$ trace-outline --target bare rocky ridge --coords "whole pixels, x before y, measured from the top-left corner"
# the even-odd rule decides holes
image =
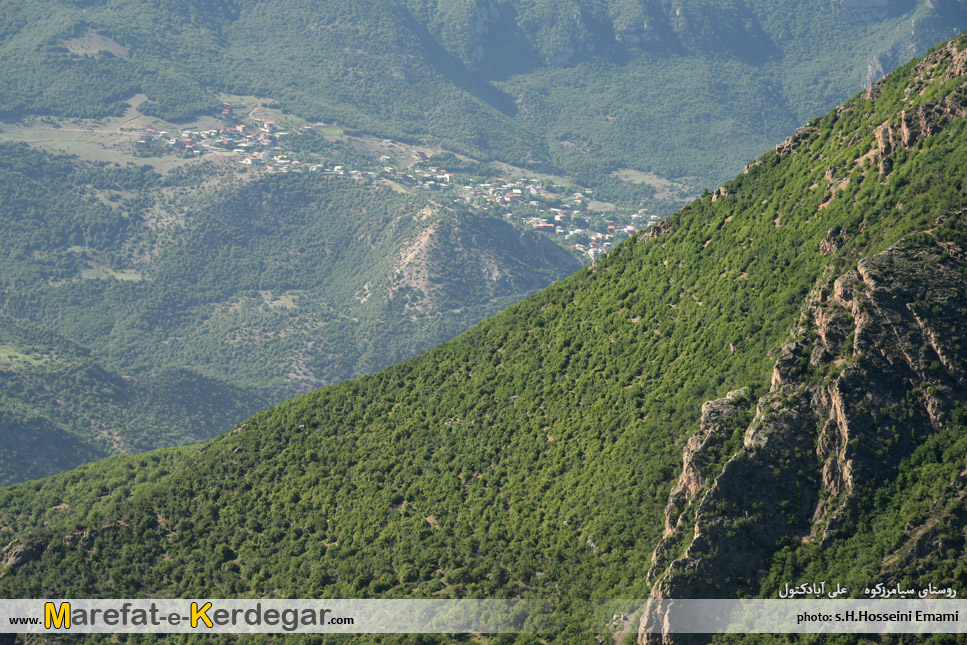
[[[857,268],[826,279],[808,298],[790,343],[782,347],[775,365],[770,391],[758,401],[754,418],[745,430],[743,443],[717,474],[706,469],[730,432],[727,421],[739,411],[740,392],[704,405],[701,426],[685,447],[683,472],[670,496],[666,514],[666,535],[655,551],[650,577],[653,598],[731,598],[756,591],[760,572],[783,538],[824,543],[878,485],[894,477],[901,460],[930,434],[943,430],[953,407],[967,399],[967,348],[959,335],[967,305],[967,255],[963,246],[946,241],[942,228],[901,243],[858,263]],[[910,541],[884,563],[886,580],[892,564],[911,558],[930,541],[932,526],[912,531]],[[640,643],[681,641],[670,636],[641,634]]]
[[[710,468],[715,457],[720,455],[725,443],[731,436],[734,429],[732,422],[743,412],[744,396],[748,392],[744,389],[731,392],[722,399],[707,402],[703,405],[699,430],[689,440],[684,450],[683,459],[683,470],[670,496],[666,511],[665,537],[670,537],[681,523],[683,509],[704,488],[710,477]]]
[[[920,100],[928,88],[937,82],[944,82],[967,75],[967,50],[956,38],[923,58],[914,70],[914,80],[906,90],[903,102],[908,107],[873,129],[872,150],[856,159],[858,165],[868,160],[879,168],[881,175],[889,174],[893,167],[892,154],[901,148],[908,151],[921,146],[927,138],[941,131],[953,120],[967,114],[967,94],[962,87],[947,95],[941,100],[924,102]],[[780,156],[791,154],[802,147],[820,130],[814,124],[798,128],[794,134],[776,146],[775,151]],[[880,96],[882,87],[880,82],[871,85],[863,96],[868,101],[874,101]],[[832,182],[839,173],[848,168],[829,168],[826,179]],[[856,108],[851,105],[837,107],[838,116]],[[840,183],[833,183],[835,189],[842,187]]]

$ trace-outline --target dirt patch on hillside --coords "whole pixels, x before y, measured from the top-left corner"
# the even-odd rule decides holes
[[[66,40],[60,42],[72,53],[78,56],[93,57],[98,57],[102,52],[106,52],[124,59],[129,59],[128,50],[123,46],[114,40],[90,29],[81,36]]]

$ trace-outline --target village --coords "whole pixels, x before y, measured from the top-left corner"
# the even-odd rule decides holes
[[[573,185],[565,186],[545,177],[509,173],[487,176],[447,169],[436,164],[434,155],[426,151],[401,147],[387,140],[382,142],[398,150],[395,156],[374,153],[362,163],[356,155],[356,168],[346,162],[338,163],[317,152],[307,152],[305,135],[319,125],[289,123],[290,130],[283,130],[277,121],[252,116],[237,119],[227,107],[222,114],[224,127],[193,130],[145,128],[136,143],[137,152],[144,156],[175,155],[198,157],[210,154],[232,155],[243,168],[266,173],[317,173],[383,183],[401,191],[436,193],[433,199],[497,217],[544,234],[585,262],[593,261],[615,244],[660,220],[660,215],[648,213],[648,209],[620,209],[611,204],[594,201],[592,190]]]

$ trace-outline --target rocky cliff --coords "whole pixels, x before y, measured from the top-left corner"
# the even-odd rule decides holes
[[[650,574],[653,598],[725,598],[755,594],[764,568],[782,539],[825,544],[843,522],[856,517],[861,501],[868,500],[878,486],[896,477],[899,464],[931,434],[946,430],[953,409],[967,400],[967,348],[960,333],[967,308],[967,247],[948,225],[963,222],[963,212],[943,217],[935,230],[915,236],[857,263],[855,268],[827,274],[808,298],[790,342],[779,349],[769,392],[759,399],[751,422],[743,431],[734,424],[749,409],[743,391],[703,405],[701,425],[685,447],[683,471],[668,500],[665,537],[655,550]],[[721,454],[729,439],[741,431],[741,445],[730,455]],[[640,643],[671,642],[672,637],[642,634]],[[884,580],[899,575],[884,562]],[[728,457],[722,468],[709,467]],[[963,488],[963,480],[949,484]]]
[[[604,2],[541,0],[467,0],[440,5],[437,28],[445,40],[471,68],[490,73],[517,73],[532,66],[569,67],[591,58],[622,60],[642,50],[662,55],[679,55],[685,52],[713,52],[749,62],[761,62],[776,53],[775,38],[781,38],[781,32],[767,34],[762,21],[769,22],[767,4],[749,1],[709,3],[701,0],[682,0],[672,4],[648,0],[629,2]],[[825,7],[833,19],[860,28],[895,20],[902,21],[904,36],[891,46],[872,52],[867,75],[868,85],[882,77],[885,71],[932,44],[938,32],[947,34],[951,25],[960,24],[967,18],[967,7],[963,0],[926,0],[916,3],[899,0],[831,0]]]
[[[918,106],[900,110],[897,115],[875,129],[875,144],[868,157],[877,164],[881,173],[886,174],[892,170],[893,162],[890,155],[899,148],[909,151],[923,142],[927,137],[938,132],[953,119],[963,116],[967,110],[967,91],[962,87],[940,99],[924,102],[916,101],[926,92],[926,88],[934,81],[946,82],[967,74],[967,50],[959,41],[952,41],[922,59],[915,68],[915,82],[906,89],[903,103],[917,102]],[[879,91],[879,86],[875,83],[867,92],[867,96],[875,96]]]

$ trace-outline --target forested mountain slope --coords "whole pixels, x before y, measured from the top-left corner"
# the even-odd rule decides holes
[[[12,433],[17,418],[16,458],[0,462],[0,480],[7,483],[77,465],[103,452],[132,452],[208,439],[258,410],[309,389],[380,369],[452,337],[478,321],[580,267],[580,263],[543,236],[519,230],[507,222],[470,213],[354,177],[313,174],[237,174],[201,162],[163,175],[150,167],[96,164],[19,145],[0,144],[0,226],[0,313],[13,317],[0,330],[26,334],[5,344],[21,361],[3,361],[15,377],[3,384],[4,433]],[[63,431],[85,443],[93,440],[99,452],[69,451],[46,467],[48,442]],[[66,351],[52,350],[29,334],[43,335],[35,325],[54,330]]]
[[[778,598],[788,581],[803,578],[833,581],[856,597],[876,584],[963,589],[967,575],[962,557],[967,533],[963,503],[967,490],[964,468],[967,351],[962,336],[967,309],[967,241],[965,221],[941,221],[936,228],[903,239],[899,244],[860,261],[854,270],[829,272],[829,279],[812,293],[790,343],[778,355],[769,392],[759,398],[754,411],[744,389],[704,405],[701,424],[684,451],[684,470],[666,506],[666,531],[648,575],[656,598],[734,598],[742,595]],[[661,642],[656,635],[641,642]]]
[[[962,0],[729,0],[721,3],[707,0],[460,0],[442,3],[419,0],[306,1],[302,0],[212,0],[162,3],[145,0],[59,0],[41,4],[17,0],[0,8],[0,78],[7,89],[0,98],[0,115],[9,120],[27,115],[102,116],[123,111],[125,99],[142,92],[149,97],[146,109],[171,120],[218,109],[214,91],[272,98],[308,119],[338,121],[383,136],[441,142],[451,149],[522,164],[550,165],[597,180],[622,167],[652,172],[668,178],[689,177],[699,185],[717,184],[813,114],[830,107],[900,63],[967,26],[967,7]]]
[[[98,360],[91,351],[40,327],[0,315],[0,483],[7,484],[40,477],[119,452],[129,453],[206,440],[266,399],[259,389],[232,386],[221,380],[186,369],[164,368],[130,378]]]
[[[479,201],[494,215],[549,228],[578,255],[594,246],[588,236],[656,218],[733,173],[803,122],[967,22],[965,0],[728,0],[537,0],[360,0],[219,0],[160,2],[149,0],[13,0],[0,5],[0,221],[0,314],[47,329],[90,350],[93,361],[128,385],[189,374],[219,412],[188,430],[158,433],[176,442],[208,438],[226,425],[287,396],[380,369],[434,345],[579,267],[545,239],[480,215]],[[0,408],[56,432],[103,425],[125,438],[100,449],[153,447],[149,417],[94,407],[68,421],[58,404],[52,380]],[[562,185],[517,200],[476,190],[506,172]],[[421,169],[457,168],[466,184],[440,192],[407,175],[421,146]],[[12,472],[0,468],[3,482],[49,472],[28,459]],[[311,167],[357,166],[354,176],[308,176]],[[294,160],[304,173],[269,175]],[[571,209],[561,228],[548,207]]]
[[[949,509],[953,533],[964,530],[952,505],[963,493],[956,475],[965,402],[962,350],[965,186],[967,37],[960,36],[809,125],[734,180],[598,262],[423,355],[375,374],[307,394],[256,416],[207,445],[113,459],[0,491],[1,593],[6,597],[160,595],[354,597],[443,596],[536,596],[555,600],[646,596],[653,551],[663,535],[668,492],[681,470],[681,449],[700,422],[704,403],[745,387],[711,469],[735,451],[748,453],[780,436],[793,436],[787,467],[812,469],[798,489],[764,478],[794,499],[777,511],[803,513],[768,526],[750,562],[748,593],[770,588],[769,572],[829,571],[854,580],[883,580],[867,556],[827,561],[824,553],[860,553],[869,544],[885,544],[916,565],[902,570],[918,583],[964,584],[963,562],[902,547],[903,534],[929,535],[939,507]],[[843,409],[843,419],[866,418],[837,444],[832,432],[821,455],[813,456],[817,420],[785,423],[784,407],[838,382],[851,384],[850,401],[865,402],[864,390],[890,403],[886,420],[865,408]],[[575,603],[559,640],[571,643],[597,628]],[[841,459],[852,460],[875,477],[844,482]],[[893,359],[898,381],[894,390],[872,373]],[[678,542],[666,545],[669,559],[704,556]],[[809,496],[815,481],[829,481],[840,497]],[[812,520],[825,527],[818,542],[800,539]],[[892,468],[913,447],[914,471]],[[922,418],[930,423],[913,434],[891,435]],[[746,498],[726,494],[723,519]],[[956,550],[957,535],[938,534],[941,545]],[[859,331],[864,313],[873,324],[868,333]]]
[[[160,363],[209,364],[214,372],[250,384],[281,387],[290,372],[306,374],[288,379],[303,385],[333,382],[395,361],[422,337],[447,338],[431,325],[448,325],[452,333],[503,303],[570,273],[581,265],[544,238],[520,232],[504,222],[486,219],[354,178],[303,174],[274,174],[212,182],[202,167],[164,177],[147,167],[100,167],[18,146],[5,146],[0,178],[9,196],[0,212],[8,231],[4,241],[2,306],[6,314],[43,323],[100,351],[127,368],[144,369]],[[266,358],[255,352],[284,353],[289,350],[303,354],[272,362],[273,374],[266,373]],[[306,352],[305,334],[332,347]],[[464,312],[462,316],[440,316],[443,307]],[[366,328],[384,325],[383,336]]]

